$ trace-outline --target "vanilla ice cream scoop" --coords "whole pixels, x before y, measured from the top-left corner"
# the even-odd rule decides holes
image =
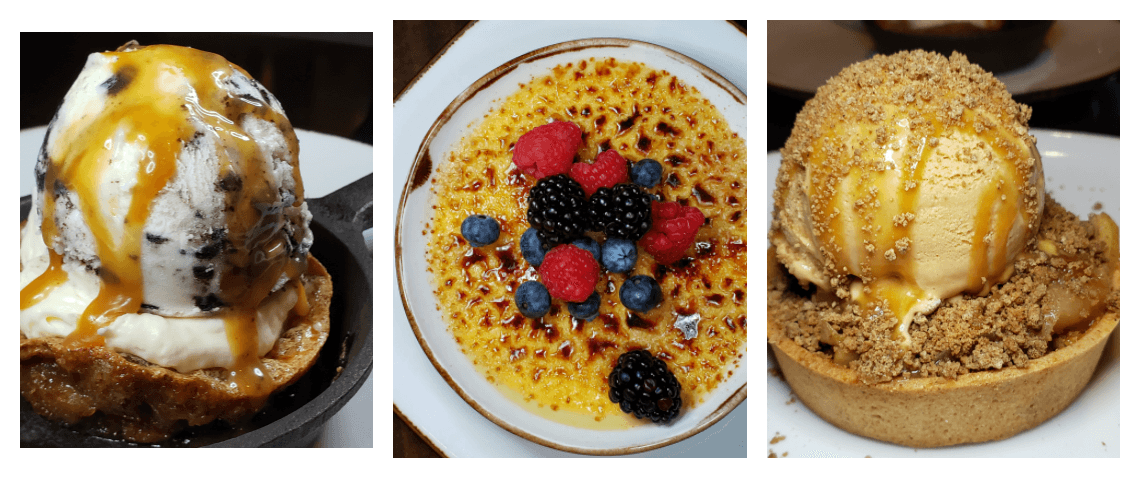
[[[277,99],[243,70],[217,55],[183,47],[160,45],[141,47],[133,42],[116,51],[92,54],[50,123],[35,169],[36,191],[21,243],[22,331],[29,337],[57,334],[80,343],[111,343],[153,362],[183,370],[215,366],[230,367],[268,351],[297,296],[297,279],[305,268],[312,235],[298,165],[297,138]],[[222,319],[202,324],[200,333],[191,319],[148,328],[145,324],[160,318],[197,318]],[[276,303],[272,319],[260,320],[270,302]],[[203,344],[209,328],[221,343]]]
[[[827,82],[801,111],[785,148],[776,187],[774,220],[770,238],[779,260],[801,281],[860,304],[868,313],[892,313],[898,320],[895,338],[909,343],[907,329],[916,314],[930,313],[941,301],[963,293],[982,294],[1011,275],[1014,260],[1037,231],[1043,207],[1044,186],[1039,153],[1027,127],[1030,109],[1013,101],[1002,83],[958,53],[948,58],[934,53],[916,51],[876,57],[848,67]]]

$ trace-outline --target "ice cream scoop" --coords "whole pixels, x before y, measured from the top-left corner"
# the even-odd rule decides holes
[[[785,148],[776,187],[774,221],[770,236],[777,257],[804,285],[813,284],[820,290],[857,303],[869,314],[893,314],[898,320],[894,338],[909,343],[908,326],[917,314],[929,313],[942,301],[962,293],[981,294],[1010,276],[1013,264],[1039,226],[1044,190],[1040,156],[1027,127],[1031,109],[1014,102],[1002,83],[958,53],[948,58],[932,53],[916,51],[876,57],[848,67],[827,82],[801,111]]]
[[[256,360],[273,346],[290,311],[305,306],[298,277],[304,272],[312,237],[299,169],[297,138],[277,99],[242,69],[211,53],[169,45],[140,46],[133,41],[116,51],[92,54],[51,122],[35,168],[36,185],[30,217],[21,234],[21,331],[29,338],[62,334],[74,346],[105,345],[181,371],[224,366],[236,375],[259,373]]]

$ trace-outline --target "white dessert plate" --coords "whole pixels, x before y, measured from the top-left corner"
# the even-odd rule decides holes
[[[296,130],[301,150],[300,164],[307,197],[322,197],[373,172],[373,147],[343,138],[304,130]],[[341,410],[328,421],[318,437],[316,447],[373,447],[373,378],[370,374],[357,392]],[[32,173],[46,130],[45,126],[20,130],[20,197],[34,192],[34,181]],[[365,231],[366,243],[371,245],[371,230]]]
[[[769,453],[783,457],[1120,457],[1120,362],[1118,329],[1112,336],[1088,386],[1066,410],[1035,428],[1002,441],[928,449],[917,449],[895,445],[851,434],[826,422],[797,400],[785,381],[769,374],[767,380],[767,434]],[[1030,133],[1037,137],[1046,178],[1046,191],[1071,212],[1082,218],[1093,212],[1104,212],[1120,223],[1120,139],[1113,137],[1044,129],[1031,129]],[[768,154],[767,175],[769,226],[773,202],[770,192],[774,189],[781,154],[773,152]],[[770,350],[767,355],[768,369],[777,366]]]
[[[408,177],[397,218],[396,245],[396,264],[401,296],[410,324],[423,349],[439,373],[470,406],[499,426],[530,441],[568,452],[591,454],[623,454],[645,451],[674,443],[698,433],[724,417],[743,401],[746,395],[747,358],[742,359],[739,368],[723,383],[705,397],[703,402],[686,409],[670,425],[655,425],[649,422],[624,430],[593,431],[555,422],[531,413],[504,395],[478,371],[460,349],[439,312],[436,296],[432,294],[434,279],[425,266],[427,239],[422,231],[430,228],[435,193],[430,187],[439,164],[470,130],[477,127],[490,107],[516,91],[519,85],[549,72],[553,66],[591,58],[612,57],[626,61],[640,61],[650,67],[669,71],[697,89],[714,104],[741,137],[747,138],[746,99],[740,91],[717,73],[681,54],[652,44],[623,39],[588,39],[560,43],[525,54],[495,69],[469,87],[443,112],[424,138]]]

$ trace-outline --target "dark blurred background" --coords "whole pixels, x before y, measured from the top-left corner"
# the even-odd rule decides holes
[[[1039,58],[1030,64],[1008,72],[1023,77],[1037,75],[1060,75],[1083,80],[1055,88],[1029,88],[1028,92],[1013,95],[1014,100],[1033,107],[1030,128],[1046,128],[1120,136],[1119,22],[1057,22],[1047,31]],[[771,68],[812,70],[820,61],[794,60],[795,55],[787,55],[788,48],[799,48],[795,42],[816,40],[821,43],[801,48],[821,58],[835,51],[835,57],[863,54],[866,58],[854,58],[851,62],[871,57],[876,45],[857,22],[829,22],[839,25],[829,30],[818,22],[769,22],[769,79],[773,78]],[[780,150],[790,135],[797,114],[814,92],[801,88],[793,89],[774,85],[768,81],[767,148],[768,152]],[[1060,57],[1054,52],[1053,60],[1045,61],[1047,48],[1063,48],[1070,56],[1074,50],[1080,55],[1087,51],[1087,57],[1118,58],[1115,70],[1110,68],[1102,74],[1084,75],[1088,70],[1073,72],[1055,71],[1075,63],[1078,69],[1096,61],[1056,61]],[[773,48],[784,48],[783,64],[773,66]],[[773,31],[777,36],[776,41],[785,44],[773,43]],[[802,28],[803,38],[795,37]],[[845,37],[842,29],[849,30]]]
[[[344,137],[372,145],[373,33],[21,33],[20,128],[24,129],[47,124],[91,53],[114,50],[133,38],[143,45],[166,44],[185,46],[218,54],[247,71],[279,99],[293,127]]]

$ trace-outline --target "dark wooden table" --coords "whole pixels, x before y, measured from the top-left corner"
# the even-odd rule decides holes
[[[470,22],[467,21],[395,21],[393,29],[393,96],[394,100],[420,71]],[[393,415],[393,457],[441,457],[439,453],[402,419],[401,415],[394,408]]]

